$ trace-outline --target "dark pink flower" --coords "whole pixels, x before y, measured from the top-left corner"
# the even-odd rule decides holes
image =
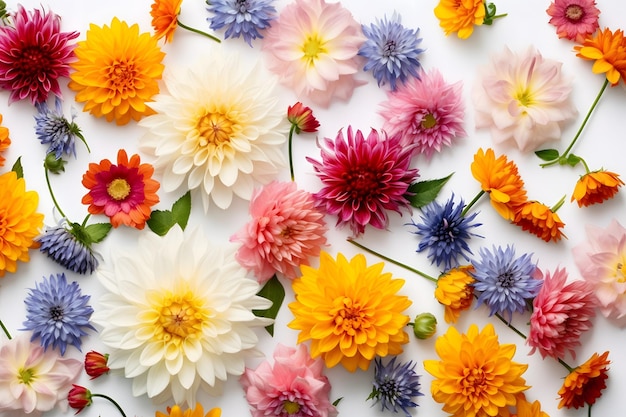
[[[301,102],[297,102],[292,106],[288,106],[288,120],[294,127],[296,135],[302,131],[305,132],[316,132],[320,124],[317,119],[313,115],[312,110],[308,106],[304,106]]]
[[[92,394],[89,389],[79,385],[73,384],[69,392],[67,397],[69,406],[77,410],[75,414],[79,413],[85,408],[91,405],[93,401],[92,398]]]
[[[61,93],[58,81],[59,77],[68,77],[70,68],[69,63],[74,57],[74,45],[68,42],[78,37],[79,32],[60,32],[60,17],[54,13],[36,9],[30,13],[19,4],[17,12],[11,15],[11,25],[0,25],[0,87],[10,92],[9,103],[24,99],[29,98],[33,104],[45,101],[50,93],[60,97]]]
[[[379,229],[387,228],[388,223],[388,209],[401,213],[401,209],[410,207],[406,196],[409,186],[418,178],[418,170],[410,168],[410,162],[413,151],[413,146],[400,146],[400,136],[387,137],[386,133],[372,129],[366,140],[360,129],[353,133],[352,127],[348,126],[346,139],[341,130],[334,141],[328,138],[323,139],[326,149],[321,150],[322,161],[306,157],[325,186],[314,195],[318,204],[323,207],[328,214],[338,215],[337,226],[348,224],[355,235],[363,233],[367,224]]]
[[[556,27],[558,37],[568,39],[579,43],[583,43],[586,37],[593,34],[599,27],[598,19],[600,14],[600,10],[596,6],[595,0],[554,0],[546,11],[550,17],[549,23]]]

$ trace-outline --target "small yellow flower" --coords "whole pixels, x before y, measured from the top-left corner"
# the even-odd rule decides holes
[[[439,4],[435,7],[434,12],[435,16],[439,19],[440,25],[443,29],[446,35],[456,32],[458,37],[462,39],[468,38],[473,33],[474,25],[482,25],[485,19],[486,11],[483,0],[440,0]]]
[[[445,307],[444,318],[447,323],[456,323],[462,311],[466,310],[470,307],[473,300],[473,287],[471,284],[475,281],[473,277],[470,273],[474,268],[470,265],[451,269],[437,280],[437,287],[435,291],[435,297]]]

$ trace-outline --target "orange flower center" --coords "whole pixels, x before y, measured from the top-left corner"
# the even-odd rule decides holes
[[[108,76],[109,81],[115,89],[119,90],[130,89],[134,88],[134,81],[137,75],[137,72],[134,67],[134,63],[130,62],[119,62],[117,61],[109,66],[106,71]]]
[[[584,16],[584,12],[583,8],[578,5],[574,4],[570,4],[572,5],[568,5],[565,11],[565,17],[571,22],[575,22],[573,23],[580,21]]]
[[[347,333],[348,335],[352,336],[356,335],[356,331],[362,329],[370,327],[368,316],[365,308],[363,308],[359,302],[353,302],[353,300],[348,297],[340,296],[333,301],[333,309],[330,310],[330,315],[334,317],[335,329],[335,334]]]
[[[486,379],[487,379],[483,370],[479,368],[465,368],[463,371],[464,374],[461,381],[462,389],[462,394],[465,396],[470,396],[474,397],[480,395],[486,388]]]
[[[197,126],[200,137],[200,146],[206,146],[208,145],[219,146],[229,142],[232,135],[233,135],[235,122],[226,115],[218,112],[209,112],[199,119]]]
[[[172,342],[178,345],[186,338],[196,336],[202,334],[202,324],[208,320],[208,311],[203,306],[201,302],[190,291],[179,295],[167,293],[156,307],[158,314],[157,330],[156,334],[158,339],[167,342]]]
[[[130,193],[131,189],[130,185],[126,180],[121,178],[117,178],[107,185],[107,192],[111,198],[117,201],[120,201],[126,198]]]

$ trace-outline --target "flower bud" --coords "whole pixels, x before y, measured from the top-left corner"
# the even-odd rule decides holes
[[[320,124],[317,119],[313,115],[312,110],[308,107],[303,105],[301,102],[297,102],[294,106],[288,106],[288,120],[295,128],[296,135],[302,131],[307,132],[316,132]]]
[[[107,365],[109,355],[100,353],[92,350],[85,355],[84,367],[87,374],[93,379],[98,377],[108,372],[110,369]]]
[[[57,159],[54,153],[47,153],[44,163],[44,167],[50,172],[55,174],[59,174],[65,171],[64,166],[67,162],[61,158]]]
[[[76,415],[80,412],[86,407],[90,406],[92,403],[92,395],[90,391],[85,387],[73,384],[69,392],[67,397],[68,401],[70,407],[77,410]]]
[[[413,324],[414,333],[417,338],[422,340],[427,339],[434,335],[436,331],[437,321],[434,315],[430,313],[422,313],[417,315]]]

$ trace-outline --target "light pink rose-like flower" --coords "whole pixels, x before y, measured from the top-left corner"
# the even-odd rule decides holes
[[[363,59],[357,55],[360,47],[365,40],[360,24],[355,20],[350,12],[339,3],[327,3],[323,0],[296,0],[284,8],[268,30],[263,41],[263,48],[269,59],[269,68],[280,77],[282,83],[293,90],[300,100],[306,99],[326,108],[334,98],[348,100],[356,87],[365,83],[354,78],[362,66]]]
[[[240,380],[245,392],[246,398],[251,408],[252,417],[281,416],[333,417],[338,415],[336,408],[330,403],[329,396],[331,387],[327,377],[323,375],[324,364],[321,359],[312,359],[305,344],[299,344],[296,349],[278,343],[274,352],[274,366],[266,361],[262,363],[254,370],[246,368]]]
[[[586,226],[587,241],[575,246],[573,250],[574,260],[584,279],[592,284],[596,296],[599,301],[602,314],[608,318],[620,319],[626,317],[626,229],[614,218],[606,229],[591,225]],[[619,323],[626,324],[626,320]]]
[[[480,76],[473,89],[473,99],[476,111],[475,116],[476,128],[489,128],[495,144],[509,144],[517,147],[523,152],[535,150],[544,143],[561,139],[561,127],[572,119],[578,114],[570,95],[572,88],[571,80],[563,75],[561,71],[562,63],[544,57],[534,47],[530,47],[518,54],[507,48],[493,57],[491,63],[479,71]]]
[[[296,279],[300,265],[309,265],[310,258],[319,256],[320,248],[327,243],[325,235],[328,229],[324,220],[324,214],[316,208],[314,198],[308,191],[298,190],[295,182],[273,182],[254,192],[250,205],[251,221],[232,237],[230,241],[242,243],[235,257],[241,265],[253,272],[260,283],[267,282],[277,271],[290,279]]]
[[[467,135],[463,127],[464,111],[462,92],[462,82],[451,84],[446,83],[440,72],[436,69],[428,72],[421,71],[420,79],[411,77],[394,91],[388,92],[388,99],[381,104],[382,109],[379,113],[384,119],[383,129],[391,136],[400,135],[402,146],[416,145],[414,154],[423,154],[429,159],[435,151],[440,152],[443,146],[451,146],[454,139]]]
[[[547,272],[544,278],[538,269],[539,279],[543,278],[543,284],[538,294],[533,301],[533,312],[530,319],[530,330],[527,344],[532,347],[531,354],[538,350],[542,357],[550,356],[556,359],[562,359],[568,350],[575,360],[576,355],[574,349],[581,344],[579,340],[581,335],[592,327],[592,319],[595,315],[597,300],[593,293],[593,287],[589,282],[580,280],[567,283],[568,272],[563,268],[557,268],[553,274]]]
[[[0,348],[0,413],[6,412],[10,415],[21,415],[38,416],[45,412],[52,410],[57,404],[64,410],[67,405],[65,399],[73,383],[77,378],[82,369],[82,362],[76,359],[59,356],[58,352],[51,350],[45,351],[43,347],[36,343],[30,343],[30,333],[21,332],[19,335],[8,341]]]

